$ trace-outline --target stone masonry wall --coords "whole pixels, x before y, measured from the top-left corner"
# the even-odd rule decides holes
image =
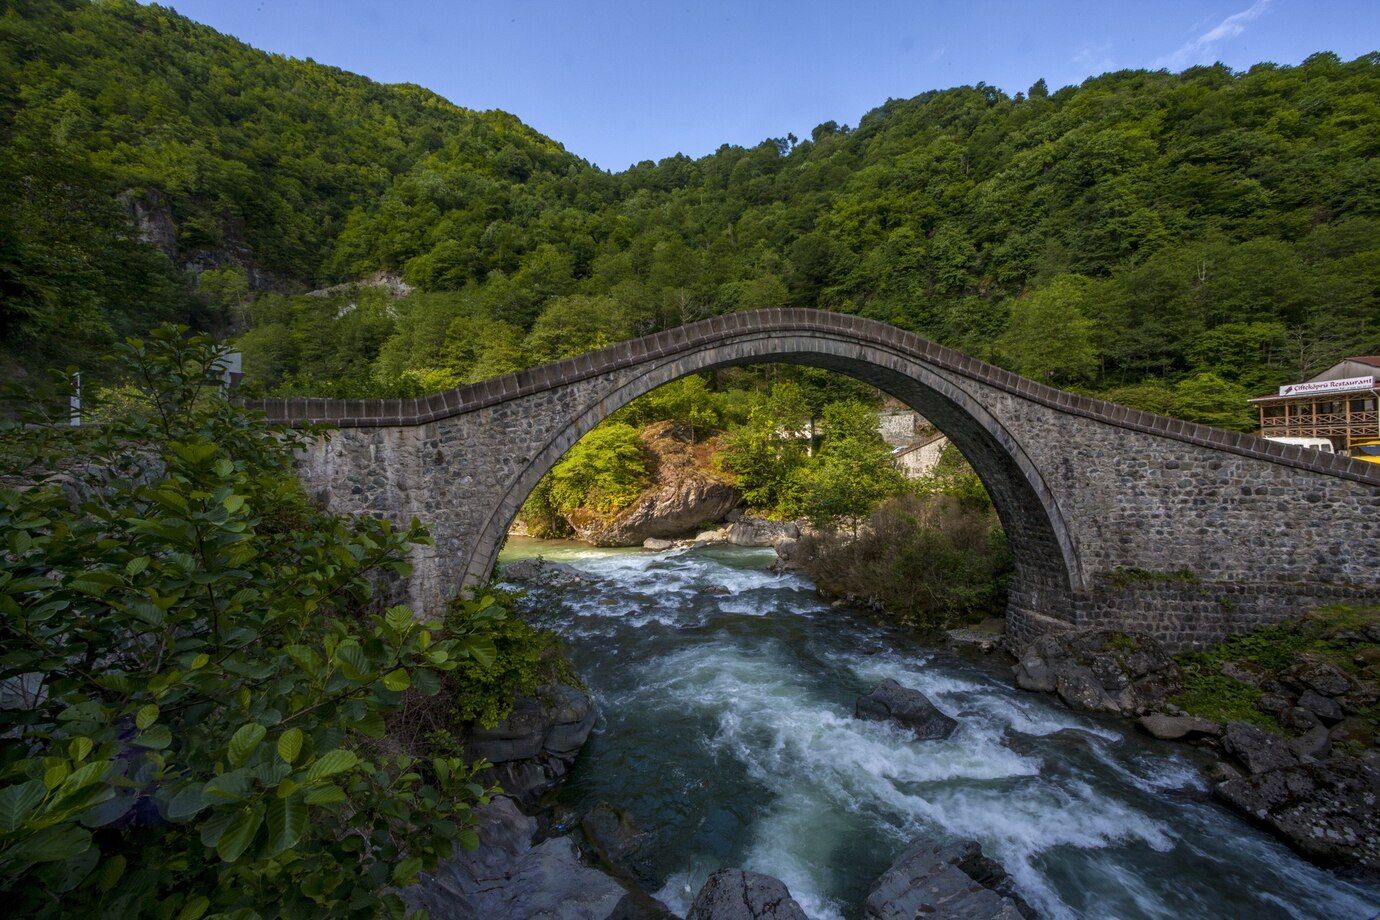
[[[256,403],[273,417],[293,424],[310,420],[334,422],[343,428],[305,452],[300,468],[307,485],[337,511],[427,520],[437,543],[418,554],[409,592],[415,603],[431,604],[488,571],[510,521],[535,480],[596,422],[642,392],[693,371],[728,364],[783,360],[848,372],[891,393],[930,419],[966,454],[992,493],[1018,562],[1008,610],[1009,627],[1019,638],[1072,625],[1109,625],[1148,632],[1176,648],[1191,647],[1331,601],[1380,602],[1380,468],[1164,418],[1051,389],[874,321],[813,311],[783,309],[723,317],[425,399],[380,401],[291,400]]]

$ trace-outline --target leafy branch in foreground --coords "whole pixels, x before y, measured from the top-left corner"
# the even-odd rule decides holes
[[[472,843],[470,808],[488,796],[459,759],[406,757],[385,737],[385,716],[399,707],[405,692],[436,693],[444,673],[485,648],[472,637],[447,637],[403,606],[381,611],[371,589],[377,578],[407,574],[407,545],[428,540],[419,523],[399,532],[382,520],[345,520],[312,507],[292,475],[291,456],[302,435],[272,428],[216,394],[216,348],[166,326],[121,349],[128,379],[139,391],[93,426],[54,425],[26,410],[4,422],[0,490],[0,887],[17,916],[204,917],[402,915],[403,905],[391,891],[450,852],[456,841]]]

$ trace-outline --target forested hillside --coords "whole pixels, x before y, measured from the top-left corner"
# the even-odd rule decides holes
[[[416,87],[382,86],[329,67],[263,54],[157,7],[69,0],[11,0],[1,24],[4,149],[0,253],[5,347],[26,363],[74,357],[73,345],[174,315],[238,333],[252,388],[329,395],[400,393],[443,388],[720,312],[780,305],[820,307],[881,318],[1038,378],[1218,425],[1248,427],[1244,396],[1351,354],[1380,349],[1380,54],[1345,62],[1323,52],[1296,67],[1112,73],[1052,93],[1041,82],[1013,96],[984,85],[936,91],[879,106],[852,128],[827,122],[810,134],[603,173],[504,114],[468,112]],[[413,293],[368,286],[310,298],[293,293],[380,272],[401,275]],[[169,222],[172,244],[138,244],[130,227],[135,202]]]

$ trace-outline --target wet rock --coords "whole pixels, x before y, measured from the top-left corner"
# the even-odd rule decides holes
[[[868,920],[961,920],[1017,920],[1038,916],[1015,891],[1012,881],[999,864],[983,855],[979,844],[973,841],[937,844],[923,839],[909,847],[874,884],[866,900],[864,917]]]
[[[648,550],[657,551],[664,551],[673,548],[675,544],[674,540],[652,537],[643,541],[643,548]]]
[[[1222,748],[1253,775],[1298,764],[1297,758],[1290,750],[1282,737],[1245,722],[1236,721],[1227,723],[1222,740]]]
[[[1169,715],[1157,713],[1141,717],[1138,724],[1145,731],[1154,737],[1164,740],[1188,740],[1196,738],[1221,736],[1223,729],[1219,723],[1203,718],[1184,715]]]
[[[721,869],[710,876],[695,898],[685,920],[808,920],[807,916],[790,894],[784,883],[774,877],[737,869]]]
[[[714,529],[703,531],[697,534],[694,538],[694,542],[698,544],[717,543],[728,543],[729,529],[726,527]]]
[[[1005,619],[998,617],[983,619],[980,623],[964,627],[947,630],[946,635],[950,642],[959,645],[971,645],[983,652],[990,652],[999,648],[1005,635]]]
[[[503,580],[515,583],[524,583],[559,588],[569,587],[591,583],[591,578],[569,564],[545,560],[540,556],[533,559],[525,559],[508,564],[502,571]]]
[[[1306,732],[1321,724],[1317,716],[1309,710],[1299,706],[1292,706],[1283,713],[1280,718],[1281,724],[1286,728],[1296,732]]]
[[[799,555],[800,545],[800,539],[784,538],[775,543],[775,548],[780,564],[788,566]]]
[[[1262,712],[1279,717],[1291,707],[1289,699],[1279,694],[1271,693],[1263,693],[1256,703],[1256,708]]]
[[[1380,758],[1359,759],[1335,754],[1326,760],[1300,763],[1224,782],[1214,788],[1215,795],[1250,819],[1276,832],[1303,854],[1323,864],[1358,868],[1372,873],[1380,872],[1380,763]]]
[[[957,726],[957,722],[942,712],[923,694],[913,689],[905,687],[893,680],[887,678],[867,695],[858,697],[855,706],[855,718],[876,721],[895,721],[910,728],[918,740],[931,740],[947,738]]]
[[[599,802],[581,818],[579,826],[586,842],[599,864],[625,872],[641,885],[654,888],[658,881],[653,863],[648,857],[640,855],[648,837],[637,825],[629,813],[606,802]]]
[[[1056,692],[1070,706],[1079,710],[1131,715],[1163,710],[1169,697],[1179,690],[1181,682],[1178,666],[1164,648],[1151,637],[1103,629],[1069,631],[1040,636],[1023,649],[1013,670],[1017,684],[1025,689]]]
[[[476,811],[479,848],[469,852],[459,850],[432,873],[424,873],[414,885],[400,892],[409,910],[425,909],[435,920],[471,920],[475,918],[542,917],[554,920],[590,920],[611,916],[628,892],[611,877],[581,863],[571,839],[564,837],[551,838],[533,846],[537,821],[522,814],[512,799],[501,796]]]
[[[466,752],[471,759],[483,758],[492,764],[483,779],[495,781],[509,794],[529,807],[561,782],[593,727],[595,712],[591,698],[581,690],[566,684],[547,684],[539,688],[535,696],[518,698],[507,716],[492,728],[473,726],[463,734]]]

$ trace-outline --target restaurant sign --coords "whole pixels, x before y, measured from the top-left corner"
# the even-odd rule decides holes
[[[1315,381],[1279,386],[1279,396],[1298,396],[1319,393],[1329,393],[1373,389],[1376,385],[1376,377],[1368,376],[1322,381]]]

